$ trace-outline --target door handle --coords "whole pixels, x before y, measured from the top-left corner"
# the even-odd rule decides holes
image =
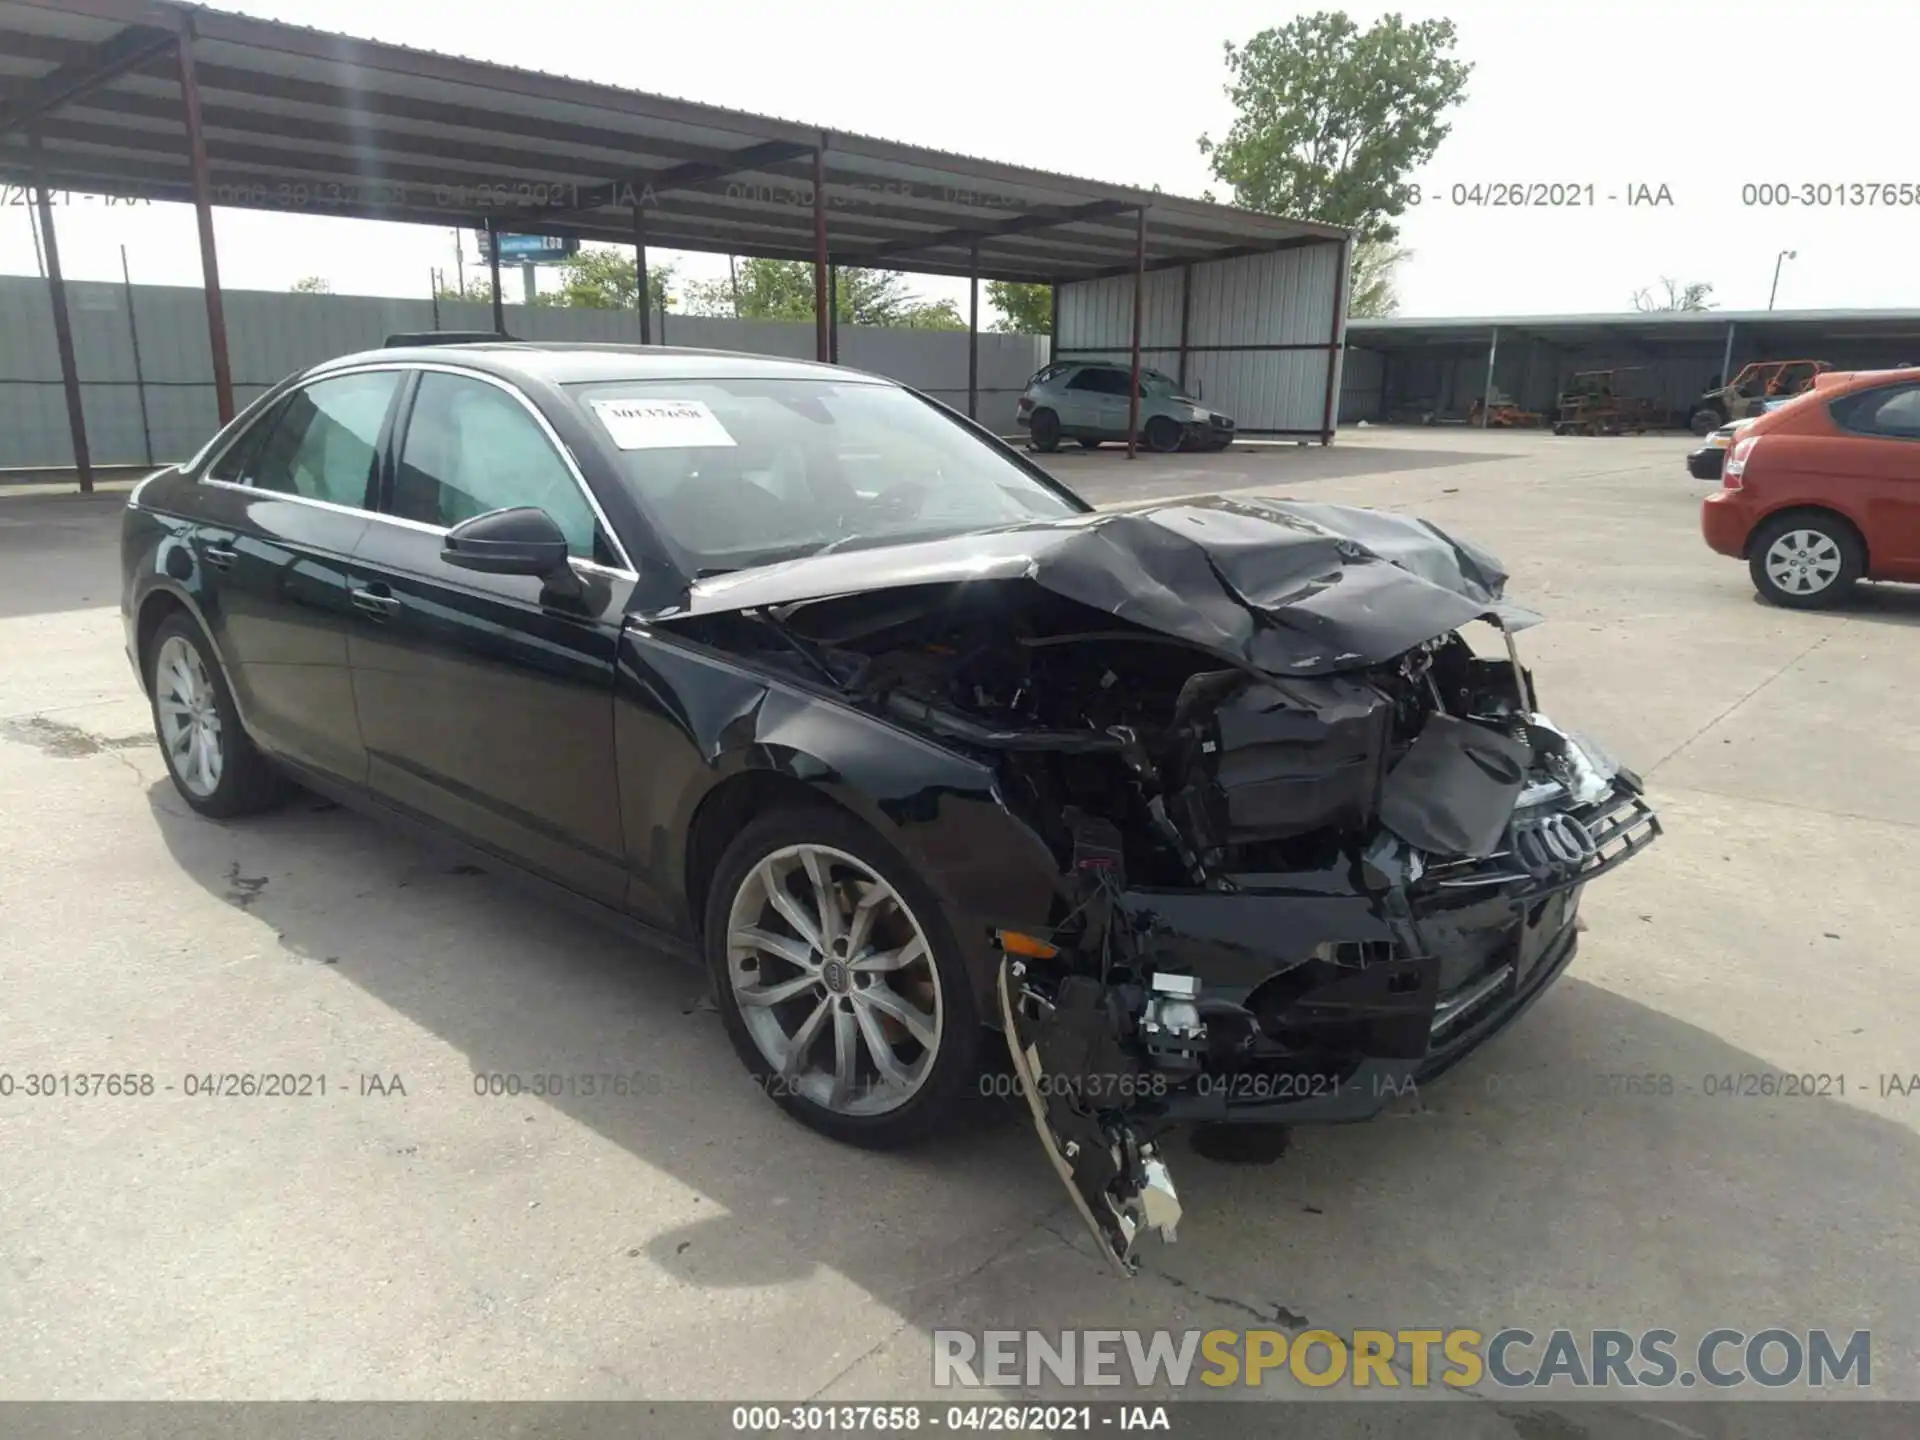
[[[351,591],[351,597],[356,608],[373,618],[382,620],[398,612],[401,602],[381,583],[364,588],[356,588]]]
[[[230,569],[237,558],[237,551],[231,539],[221,539],[208,542],[204,548],[203,555],[205,562],[216,569],[224,571]]]

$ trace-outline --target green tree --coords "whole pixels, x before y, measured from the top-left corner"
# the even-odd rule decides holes
[[[814,319],[814,269],[810,262],[757,258],[735,258],[729,279],[690,282],[686,288],[687,313],[708,316],[802,322]],[[964,328],[965,322],[951,301],[926,302],[913,294],[904,275],[893,271],[841,268],[835,282],[835,314],[841,324],[919,328]]]
[[[637,285],[637,268],[632,250],[621,247],[585,247],[558,267],[559,287],[538,294],[534,303],[549,306],[623,310],[634,308]],[[672,286],[677,272],[673,265],[650,265],[648,272],[649,307],[655,311],[673,306]]]
[[[1463,98],[1472,65],[1452,58],[1456,28],[1447,20],[1408,22],[1394,12],[1364,31],[1343,11],[1321,11],[1260,32],[1243,46],[1225,46],[1236,118],[1223,140],[1199,140],[1216,178],[1232,186],[1238,203],[1252,209],[1349,226],[1364,240],[1391,242],[1398,233],[1393,221],[1409,204],[1408,175],[1429,161],[1451,128],[1442,117]]]
[[[434,288],[434,298],[442,301],[491,303],[493,296],[492,284],[488,275],[484,273],[465,280],[464,287],[448,284],[443,277]]]
[[[999,312],[1000,319],[994,328],[1004,333],[1048,334],[1052,327],[1052,287],[1046,284],[994,281],[988,281],[986,285],[987,298],[991,307]]]
[[[331,282],[320,276],[310,275],[296,280],[289,288],[292,293],[315,294],[332,294]]]
[[[1714,308],[1715,303],[1708,298],[1714,287],[1709,283],[1697,282],[1682,284],[1669,277],[1661,277],[1661,285],[1665,292],[1664,296],[1656,296],[1647,288],[1638,289],[1631,298],[1635,309],[1642,312],[1703,312]]]
[[[1398,312],[1397,267],[1413,253],[1384,241],[1362,240],[1355,245],[1349,282],[1348,319],[1372,319],[1386,317]]]

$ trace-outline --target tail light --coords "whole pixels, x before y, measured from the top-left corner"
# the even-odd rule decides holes
[[[1742,489],[1744,472],[1750,456],[1762,437],[1755,436],[1737,440],[1729,453],[1723,468],[1723,488],[1733,490]]]
[[[1033,402],[1031,397],[1022,395],[1017,402],[1017,414],[1023,416],[1028,414],[1033,409]]]

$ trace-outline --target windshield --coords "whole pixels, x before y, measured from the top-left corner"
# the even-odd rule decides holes
[[[1084,509],[930,405],[898,387],[850,381],[803,379],[705,379],[600,383],[569,386],[612,442],[623,476],[653,523],[692,574],[713,574],[822,552],[932,538],[1078,514]]]

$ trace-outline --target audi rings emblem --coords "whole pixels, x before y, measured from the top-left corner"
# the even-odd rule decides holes
[[[1516,821],[1512,827],[1512,851],[1523,867],[1535,878],[1542,878],[1563,870],[1577,870],[1597,855],[1598,847],[1587,827],[1576,817],[1562,812],[1538,818]]]

